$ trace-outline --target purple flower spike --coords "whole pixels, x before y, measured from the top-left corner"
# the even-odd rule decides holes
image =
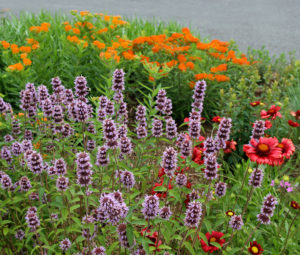
[[[223,182],[218,182],[215,186],[215,192],[216,196],[221,197],[225,196],[226,192],[227,184]]]
[[[116,69],[113,74],[112,85],[112,90],[116,92],[122,92],[125,88],[125,83],[124,79],[125,73],[122,69]]]
[[[167,120],[166,125],[166,129],[167,137],[168,139],[172,139],[176,137],[177,135],[177,127],[175,121],[171,118]]]
[[[240,230],[244,224],[243,221],[242,216],[240,215],[236,215],[232,216],[230,221],[229,224],[231,227],[232,228],[235,230]]]
[[[177,153],[175,149],[171,147],[167,147],[169,148],[166,148],[163,154],[161,166],[164,168],[166,175],[170,178],[172,178],[176,169],[177,165]]]
[[[74,83],[75,85],[75,95],[79,98],[83,98],[87,96],[88,92],[87,81],[85,77],[83,76],[77,76],[75,79]]]
[[[158,215],[159,211],[159,198],[155,195],[150,196],[146,195],[145,198],[145,199],[142,205],[143,207],[142,212],[146,220],[151,219],[153,219]]]
[[[193,201],[188,204],[188,207],[186,211],[186,216],[184,221],[186,226],[191,227],[189,228],[196,227],[197,227],[199,223],[202,212],[202,207],[201,203],[196,201]]]
[[[257,188],[261,186],[264,174],[262,170],[259,168],[255,168],[257,169],[254,169],[249,178],[249,186],[254,186],[252,187]]]

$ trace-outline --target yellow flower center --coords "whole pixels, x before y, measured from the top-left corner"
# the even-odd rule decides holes
[[[255,246],[252,247],[252,252],[254,253],[258,253],[259,249],[258,251],[258,248]]]
[[[281,143],[280,142],[277,146],[277,147],[282,148],[284,148],[284,145]]]
[[[269,146],[266,144],[259,144],[258,147],[259,150],[263,152],[267,152],[269,150]]]
[[[229,217],[230,216],[233,216],[233,213],[232,212],[228,212]]]
[[[216,238],[215,237],[211,237],[210,240],[210,242],[216,242]]]

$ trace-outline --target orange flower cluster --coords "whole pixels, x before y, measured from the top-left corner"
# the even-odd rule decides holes
[[[23,67],[22,63],[15,63],[17,64],[9,65],[8,68],[9,70],[14,71],[22,71],[24,69],[24,65]]]
[[[213,67],[209,70],[213,73],[225,71],[227,71],[227,64],[222,64],[216,67]]]
[[[29,30],[32,32],[38,33],[43,32],[48,32],[51,25],[50,23],[43,23],[39,26],[31,26]]]

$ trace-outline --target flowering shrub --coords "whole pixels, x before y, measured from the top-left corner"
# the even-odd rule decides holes
[[[20,94],[20,114],[15,115],[9,103],[0,98],[0,110],[2,121],[6,126],[2,131],[0,169],[1,196],[0,213],[0,246],[4,254],[32,253],[53,254],[201,254],[207,253],[240,254],[247,252],[254,254],[283,254],[297,251],[299,238],[296,234],[299,214],[299,179],[295,178],[295,165],[299,165],[299,158],[294,143],[289,138],[265,137],[265,121],[258,119],[249,133],[247,144],[242,144],[247,160],[242,159],[238,165],[229,164],[224,157],[224,153],[234,152],[236,143],[230,140],[236,124],[229,116],[216,118],[216,127],[212,130],[207,130],[202,126],[201,117],[206,106],[205,99],[209,85],[203,79],[195,82],[187,130],[178,131],[176,123],[173,119],[173,106],[166,90],[159,85],[145,95],[144,104],[139,103],[132,114],[127,106],[127,98],[125,93],[127,73],[118,68],[113,73],[110,86],[101,97],[88,98],[90,92],[88,80],[82,75],[75,77],[74,88],[68,89],[63,85],[64,81],[57,77],[51,79],[51,94],[45,85],[36,86],[28,82]],[[32,29],[34,33],[43,33],[47,27],[40,26]]]

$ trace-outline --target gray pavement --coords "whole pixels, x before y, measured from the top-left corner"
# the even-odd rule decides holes
[[[164,21],[174,20],[185,26],[188,26],[200,32],[201,36],[206,37],[228,41],[232,39],[236,41],[242,51],[247,52],[248,45],[259,50],[263,45],[270,51],[271,55],[275,54],[286,53],[295,50],[297,59],[300,59],[300,0],[84,0],[9,0],[0,0],[0,10],[4,8],[9,8],[12,14],[17,14],[22,10],[38,12],[42,9],[48,10],[52,12],[57,11],[61,11],[67,13],[73,9],[107,13],[111,15],[121,15],[127,17],[133,17],[135,16],[148,19],[157,18]]]

